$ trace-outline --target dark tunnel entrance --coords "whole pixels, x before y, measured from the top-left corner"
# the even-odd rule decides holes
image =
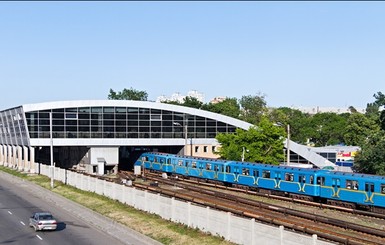
[[[118,170],[127,171],[132,171],[134,167],[134,164],[141,154],[145,152],[161,152],[165,153],[178,154],[183,148],[183,146],[122,146],[120,147],[119,148],[119,159]]]

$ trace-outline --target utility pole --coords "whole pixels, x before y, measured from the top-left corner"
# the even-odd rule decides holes
[[[184,152],[185,154],[183,155],[187,155],[188,145],[187,139],[188,131],[188,124],[187,126],[188,122],[188,118],[187,120],[186,118],[185,123],[184,129],[185,133],[184,131],[185,135],[185,143]]]
[[[290,126],[291,125],[287,124],[287,165],[291,164],[290,163],[290,144],[289,146],[290,142]]]
[[[49,113],[50,123],[50,159],[51,175],[51,189],[55,188],[54,187],[54,173],[53,156],[53,143],[52,126],[52,112]]]

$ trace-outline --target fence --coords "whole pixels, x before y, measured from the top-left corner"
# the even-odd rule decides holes
[[[82,190],[96,193],[110,198],[147,212],[157,214],[164,219],[179,223],[184,224],[192,228],[197,228],[201,230],[224,238],[229,241],[239,244],[245,244],[256,245],[269,244],[292,245],[290,244],[316,245],[331,244],[323,241],[318,240],[316,235],[310,236],[303,235],[284,230],[283,226],[279,227],[275,227],[258,223],[253,219],[242,218],[232,215],[231,213],[214,210],[208,207],[203,207],[195,205],[189,202],[185,202],[140,190],[120,184],[117,184],[78,173],[54,167],[54,179]],[[42,175],[51,176],[51,166],[37,163],[35,166],[28,165]],[[24,169],[24,171],[29,171],[29,169]]]

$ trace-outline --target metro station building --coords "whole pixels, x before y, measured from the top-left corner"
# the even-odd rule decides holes
[[[111,100],[82,100],[78,101],[58,101],[24,105],[0,111],[0,164],[8,163],[21,169],[32,162],[50,164],[52,155],[55,166],[74,169],[101,175],[115,172],[119,169],[131,169],[134,162],[141,153],[147,151],[157,151],[201,157],[216,157],[215,152],[219,145],[215,138],[218,133],[234,133],[237,127],[246,130],[252,125],[246,122],[226,116],[198,109],[162,103],[143,101]],[[313,164],[319,167],[330,166],[334,164],[303,146],[290,141],[290,149],[293,154],[293,158]]]

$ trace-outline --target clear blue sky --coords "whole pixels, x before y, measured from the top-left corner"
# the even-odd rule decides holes
[[[148,92],[150,101],[161,95],[170,95],[175,92],[185,94],[192,89],[204,93],[207,102],[215,96],[240,97],[260,93],[266,95],[267,106],[342,107],[354,106],[358,108],[366,108],[366,103],[375,101],[372,95],[380,91],[385,93],[385,2],[0,2],[0,110],[24,104],[63,100],[94,99],[107,99],[110,87],[117,92],[130,87]]]

